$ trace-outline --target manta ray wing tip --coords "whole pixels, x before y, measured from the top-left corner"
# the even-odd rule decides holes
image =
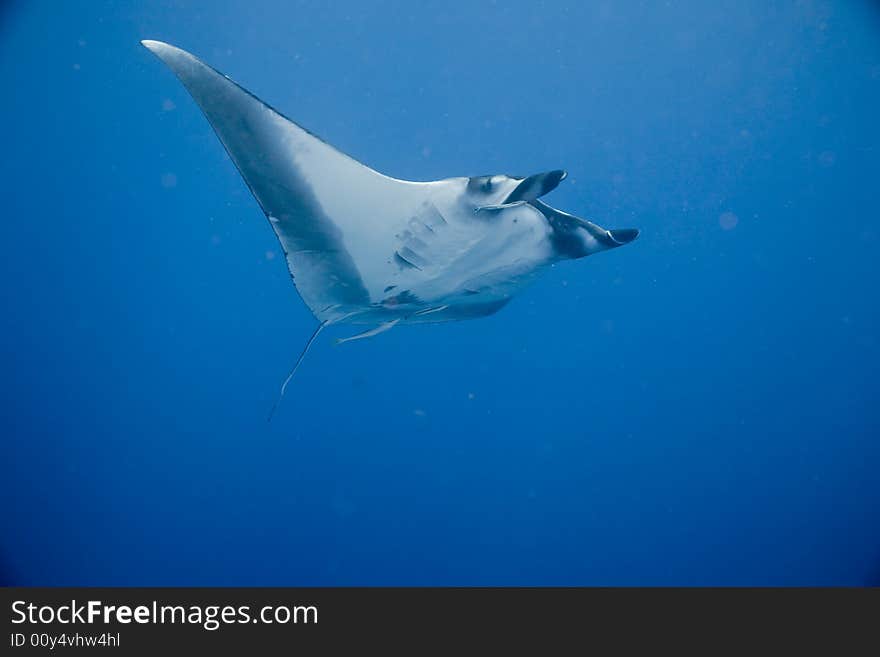
[[[139,41],[143,46],[161,58],[164,55],[173,54],[171,53],[179,52],[179,49],[167,43],[161,41],[146,39]]]

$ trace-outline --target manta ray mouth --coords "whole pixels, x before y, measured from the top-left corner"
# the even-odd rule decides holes
[[[535,200],[555,189],[567,176],[567,172],[563,170],[555,170],[536,174],[523,179],[504,201],[503,205],[514,203],[520,201],[525,201],[527,202]]]

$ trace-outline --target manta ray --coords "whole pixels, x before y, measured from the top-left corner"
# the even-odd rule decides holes
[[[478,318],[496,313],[542,269],[561,260],[580,258],[628,244],[639,236],[638,229],[608,229],[551,207],[540,199],[567,177],[562,169],[522,177],[502,174],[456,177],[423,183],[389,177],[344,154],[288,118],[188,52],[159,41],[141,41],[173,71],[203,112],[266,216],[281,245],[294,286],[319,323],[281,387],[280,398],[321,329],[334,324],[360,324],[372,327],[339,343],[374,336],[401,324],[446,322]]]

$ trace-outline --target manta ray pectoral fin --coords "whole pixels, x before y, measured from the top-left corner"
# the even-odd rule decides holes
[[[364,271],[370,271],[370,252],[352,247],[363,242],[363,235],[381,230],[383,226],[365,225],[359,212],[351,210],[374,198],[389,199],[392,207],[413,189],[412,185],[382,175],[334,148],[280,113],[231,80],[186,51],[158,41],[144,40],[143,44],[171,69],[201,109],[266,216],[283,249],[293,281],[303,299],[319,320],[334,319],[320,309],[335,304],[348,307],[365,306],[371,302],[367,284],[379,287],[376,281],[365,281]],[[343,199],[339,189],[345,189],[347,196]]]
[[[364,339],[378,335],[387,331],[394,327],[400,320],[399,318],[381,324],[374,328],[347,338],[341,338],[336,340],[337,345],[356,340]]]

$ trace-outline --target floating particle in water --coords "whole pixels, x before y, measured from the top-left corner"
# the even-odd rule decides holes
[[[162,110],[167,112],[172,111],[176,108],[175,103],[170,99],[165,98],[162,103]]]
[[[474,400],[476,396],[475,393],[471,392],[469,392],[467,396],[468,399],[470,400]]]
[[[265,253],[265,259],[268,261],[273,261],[276,256],[276,254],[274,250],[267,250]]]
[[[424,417],[426,416],[426,412],[422,409],[413,409],[413,414],[418,417]]]
[[[168,189],[176,187],[177,183],[177,176],[173,173],[167,172],[161,175],[161,183],[162,187]]]
[[[73,70],[79,71],[81,69],[81,65],[78,63],[74,63],[72,66]]]
[[[431,148],[427,146],[422,147],[422,157],[426,159],[430,157],[432,152]]]
[[[210,241],[213,246],[218,246],[221,242],[221,238],[219,235],[215,234],[211,236]]]
[[[819,156],[818,160],[820,165],[826,168],[830,167],[834,165],[836,160],[836,154],[832,151],[823,151]]]
[[[723,230],[728,231],[734,229],[737,225],[739,220],[736,214],[732,212],[727,211],[720,215],[718,221],[719,225]]]

